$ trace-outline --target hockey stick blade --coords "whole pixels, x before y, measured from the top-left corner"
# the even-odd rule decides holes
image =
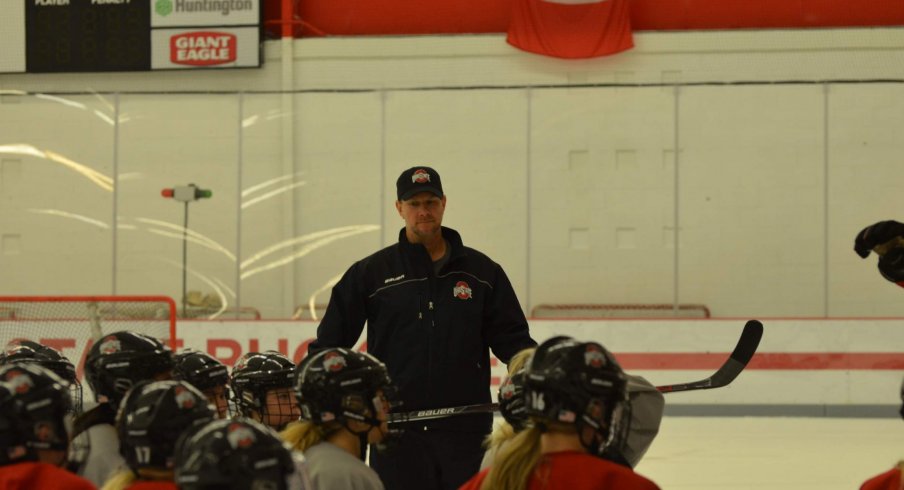
[[[660,386],[656,386],[657,390],[663,393],[718,388],[730,384],[745,368],[755,353],[763,334],[763,324],[756,320],[751,320],[746,323],[736,346],[726,362],[711,376],[702,380],[688,383]],[[498,403],[488,403],[445,408],[429,409],[407,412],[393,413],[389,414],[389,423],[393,424],[443,418],[460,415],[480,413],[495,412],[499,410]]]
[[[756,320],[749,320],[746,324],[735,348],[727,360],[713,375],[708,378],[694,382],[656,387],[659,391],[665,393],[717,388],[725,386],[731,383],[745,368],[755,353],[763,334],[763,324]]]
[[[394,413],[389,413],[389,424],[410,422],[414,422],[460,415],[493,412],[498,411],[499,407],[497,403],[489,403],[485,404],[480,404],[446,408],[428,409],[408,412]]]

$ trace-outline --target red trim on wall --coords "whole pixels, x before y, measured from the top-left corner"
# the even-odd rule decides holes
[[[271,23],[280,19],[282,2],[291,2],[295,20],[299,22],[294,33],[296,37],[331,35],[387,35],[504,33],[508,27],[513,0],[434,0],[429,2],[408,0],[264,0],[264,11],[268,32],[273,37],[279,37],[281,29]],[[806,28],[890,26],[904,26],[904,2],[887,0],[705,0],[631,0],[631,21],[635,31],[680,30]]]
[[[904,353],[832,353],[757,353],[749,363],[747,369],[758,370],[904,370]],[[628,371],[641,370],[714,370],[719,368],[730,355],[726,353],[623,353],[615,355],[624,370]]]

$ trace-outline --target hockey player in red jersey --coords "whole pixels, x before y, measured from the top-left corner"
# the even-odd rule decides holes
[[[901,477],[904,472],[904,461],[900,461],[894,468],[872,478],[863,483],[859,490],[904,490],[904,478]],[[900,393],[902,404],[900,410],[900,415],[904,420],[904,382],[902,382]]]
[[[72,411],[68,383],[51,371],[36,364],[9,364],[0,368],[0,447],[0,488],[12,490],[41,489],[51,490],[60,489],[72,490],[95,489],[92,483],[62,468],[66,460],[69,439],[64,418]]]
[[[460,490],[533,490],[617,488],[621,490],[658,490],[657,485],[623,465],[604,459],[609,452],[620,452],[629,431],[630,409],[626,377],[612,355],[596,342],[579,342],[568,337],[554,337],[541,344],[528,362],[525,371],[523,396],[530,420],[527,428],[521,432],[497,454],[490,468],[479,473],[462,486]]]

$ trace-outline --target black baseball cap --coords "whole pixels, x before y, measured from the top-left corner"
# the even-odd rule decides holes
[[[422,166],[416,166],[402,172],[397,181],[397,200],[402,201],[409,199],[416,194],[423,192],[428,192],[432,193],[438,197],[443,197],[444,195],[439,174],[433,168]]]

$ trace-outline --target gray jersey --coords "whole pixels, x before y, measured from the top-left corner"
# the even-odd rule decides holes
[[[100,488],[112,474],[126,467],[124,459],[119,452],[119,441],[115,428],[108,424],[97,424],[78,434],[70,445],[70,455],[69,460],[76,473],[90,481]]]
[[[384,487],[376,472],[359,459],[331,443],[323,441],[304,451],[305,458],[309,475],[314,488],[322,490],[340,489],[345,490],[384,490]]]

